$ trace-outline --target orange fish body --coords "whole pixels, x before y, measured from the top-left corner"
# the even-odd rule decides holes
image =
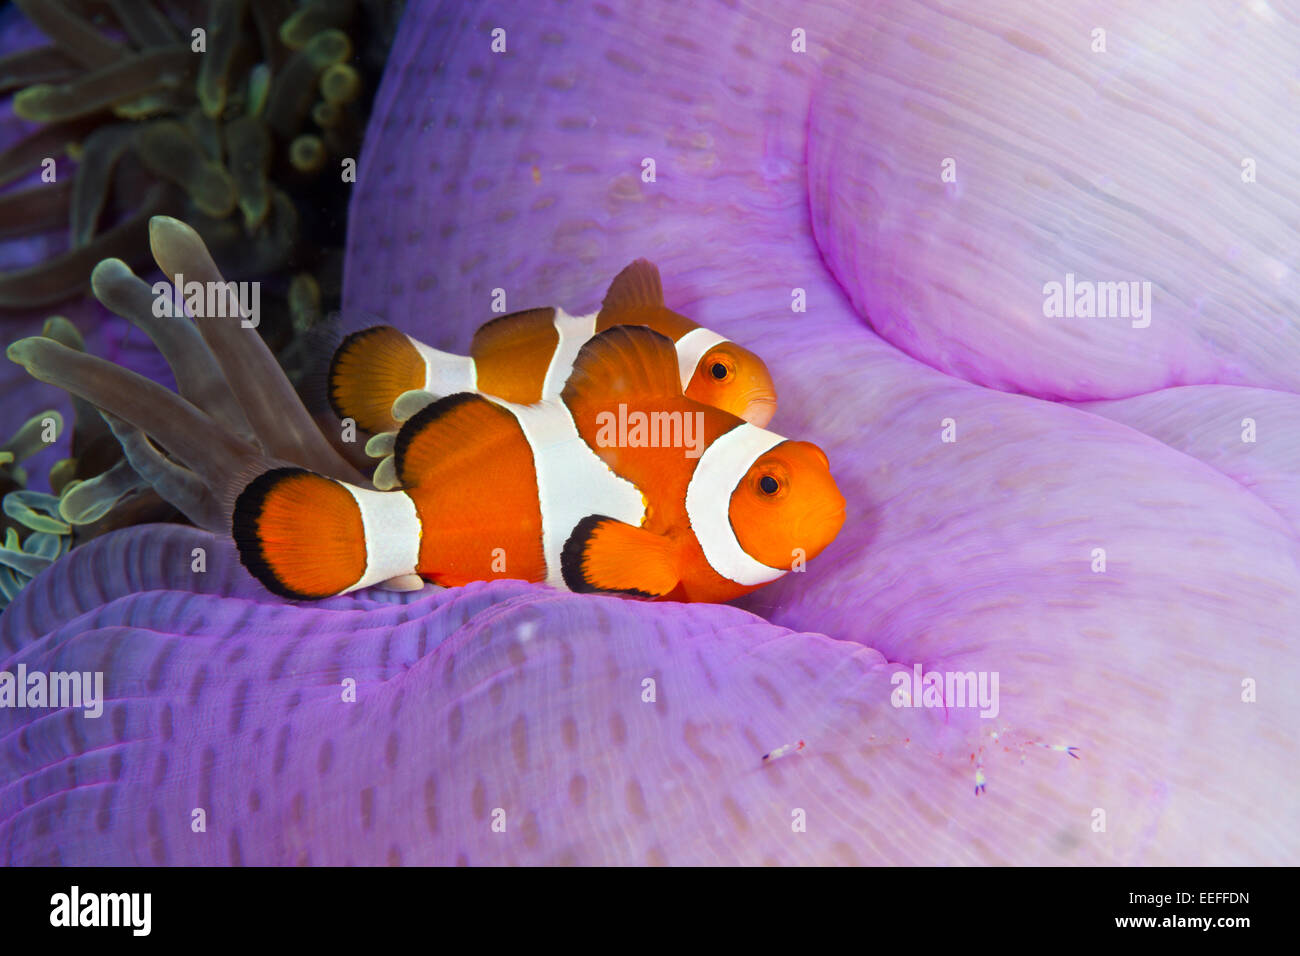
[[[351,418],[364,430],[375,433],[397,430],[399,423],[392,415],[393,402],[406,391],[424,390],[437,397],[471,390],[522,405],[558,397],[580,349],[591,337],[616,325],[644,325],[673,340],[682,387],[688,397],[733,413],[763,427],[774,414],[776,397],[768,369],[755,354],[665,307],[658,269],[646,260],[636,260],[615,278],[598,313],[575,317],[558,308],[541,308],[506,315],[485,324],[475,334],[467,357],[438,351],[390,326],[376,326],[351,335],[336,350],[329,372],[329,398],[339,418]]]
[[[288,597],[316,598],[416,575],[446,586],[503,577],[546,582],[558,588],[690,601],[729,601],[779,577],[801,558],[814,558],[839,532],[845,508],[822,451],[807,443],[793,442],[683,395],[673,342],[646,328],[616,325],[586,341],[558,398],[526,405],[466,392],[447,396],[422,409],[402,426],[394,448],[400,491],[367,490],[291,468],[267,472],[248,486],[235,504],[234,535],[245,564],[268,588]]]

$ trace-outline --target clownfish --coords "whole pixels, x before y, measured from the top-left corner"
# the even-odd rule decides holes
[[[243,563],[270,591],[293,599],[321,598],[384,583],[400,588],[422,578],[447,587],[504,577],[544,583],[562,589],[686,601],[727,602],[774,580],[831,544],[845,520],[845,505],[823,452],[812,443],[792,441],[683,394],[677,352],[669,339],[643,326],[617,326],[592,336],[579,351],[559,398],[526,405],[467,391],[445,396],[408,418],[397,435],[394,453],[401,490],[370,490],[288,466],[263,473],[244,488],[235,503],[231,527]],[[684,447],[687,415],[699,439],[697,455]],[[658,423],[658,441],[647,440],[646,422]]]
[[[374,326],[349,335],[335,351],[328,371],[328,396],[339,419],[353,419],[361,429],[375,434],[397,430],[401,423],[392,416],[394,400],[407,391],[422,390],[439,397],[460,392],[478,392],[521,405],[558,397],[581,347],[594,335],[616,325],[644,325],[668,337],[675,345],[682,389],[689,398],[728,411],[761,427],[767,425],[775,411],[776,397],[770,373],[761,359],[753,353],[665,307],[659,271],[651,262],[640,258],[615,277],[598,313],[575,317],[558,308],[541,308],[504,315],[485,324],[474,335],[468,357],[439,351],[390,326]]]

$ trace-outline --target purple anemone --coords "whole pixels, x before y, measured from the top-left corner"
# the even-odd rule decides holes
[[[286,605],[249,580],[224,537],[182,527],[131,528],[79,548],[31,583],[0,620],[0,667],[105,673],[104,716],[0,709],[0,859],[7,863],[1282,863],[1300,850],[1295,784],[1300,585],[1296,283],[1297,88],[1288,55],[1300,42],[1300,20],[1268,4],[1112,3],[1088,19],[1043,3],[714,5],[409,4],[376,101],[352,205],[344,308],[378,315],[438,347],[462,351],[500,288],[512,307],[593,307],[610,276],[637,255],[658,262],[671,306],[763,355],[781,394],[774,430],[822,445],[850,508],[840,539],[812,564],[734,607],[649,604],[507,583]],[[1046,316],[1045,286],[1066,279],[1150,283],[1149,319]],[[997,676],[996,707],[920,706],[904,679],[922,672]]]

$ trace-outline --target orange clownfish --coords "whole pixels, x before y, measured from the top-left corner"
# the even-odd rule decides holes
[[[291,598],[320,598],[379,584],[407,586],[421,578],[449,587],[498,577],[543,582],[562,589],[689,601],[728,602],[784,575],[799,559],[815,557],[837,536],[845,518],[845,502],[817,445],[787,439],[683,394],[677,355],[671,340],[643,326],[615,326],[584,343],[559,398],[525,405],[466,391],[441,398],[407,420],[396,437],[394,453],[400,490],[368,490],[292,467],[268,471],[248,484],[236,500],[232,531],[244,564],[269,590]]]
[[[594,335],[616,325],[644,325],[668,337],[675,345],[681,384],[688,398],[728,411],[762,427],[771,420],[777,401],[770,373],[759,356],[665,307],[659,271],[644,258],[633,262],[614,279],[598,313],[575,317],[558,308],[541,308],[506,315],[486,323],[474,335],[468,357],[435,350],[391,326],[375,326],[350,335],[335,351],[329,370],[328,395],[340,419],[352,418],[364,431],[379,433],[398,430],[400,424],[392,415],[393,402],[406,391],[423,390],[437,397],[462,392],[478,392],[521,405],[558,397],[581,347]]]

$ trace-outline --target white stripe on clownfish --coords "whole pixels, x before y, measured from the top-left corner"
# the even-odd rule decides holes
[[[561,570],[561,553],[566,542],[580,521],[592,514],[600,514],[640,527],[646,515],[646,498],[637,486],[618,475],[591,449],[579,434],[567,405],[561,400],[526,406],[490,399],[494,403],[509,411],[517,420],[533,453],[538,493],[547,583],[556,588],[567,589]],[[582,489],[581,495],[575,494],[574,489]]]
[[[245,566],[276,594],[299,599],[340,594],[373,584],[419,577],[452,586],[506,575],[570,590],[685,600],[727,601],[782,576],[787,557],[801,550],[812,559],[834,538],[843,522],[844,506],[823,452],[806,442],[793,442],[684,396],[672,340],[642,325],[616,324],[586,342],[558,400],[524,404],[462,391],[443,398],[407,419],[392,448],[401,491],[378,492],[352,487],[298,468],[271,469],[247,484],[235,503],[231,529]],[[704,417],[710,438],[699,458],[608,442],[601,437],[600,416],[625,405]],[[533,332],[548,332],[556,313],[532,316]],[[416,380],[415,354],[407,350],[406,381]],[[536,361],[533,382],[547,366]],[[391,328],[367,335],[401,335]]]
[[[571,316],[558,306],[555,310],[554,326],[559,338],[544,380],[542,399],[558,396],[572,371],[573,365],[582,347],[595,333],[598,312],[583,316]]]
[[[717,438],[705,449],[696,466],[687,488],[685,506],[692,529],[708,562],[718,574],[743,586],[757,586],[775,580],[787,572],[761,563],[748,554],[738,541],[726,507],[719,507],[719,502],[729,502],[733,493],[756,460],[786,438],[743,421]]]
[[[598,313],[576,316],[571,315],[560,308],[556,308],[553,324],[558,336],[558,341],[546,372],[541,399],[553,398],[558,395],[572,370],[573,364],[582,346],[594,335]],[[472,357],[453,354],[433,348],[408,335],[408,339],[424,361],[426,368],[424,389],[436,396],[478,390],[478,372],[476,362]]]
[[[684,335],[675,342],[680,376],[683,390],[688,388],[701,359],[707,351],[722,343],[729,342],[726,338],[706,328],[697,327]]]
[[[372,434],[396,429],[400,420],[392,412],[395,400],[408,391],[422,391],[436,398],[469,390],[525,404],[550,399],[561,393],[579,351],[599,330],[618,325],[650,327],[674,343],[676,376],[688,397],[766,425],[775,409],[775,394],[767,368],[757,355],[666,307],[657,268],[639,259],[616,276],[598,312],[575,316],[553,306],[502,315],[476,330],[467,356],[439,351],[391,326],[377,326],[349,335],[336,351],[329,372],[329,401],[341,419],[351,418]]]
[[[349,492],[357,504],[361,516],[366,556],[366,571],[360,579],[342,593],[354,591],[414,572],[418,564],[421,527],[414,502],[405,491],[378,491],[361,488],[341,481],[335,481]]]
[[[477,391],[477,370],[475,362],[471,357],[440,351],[429,346],[408,335],[407,338],[419,354],[426,367],[424,390],[438,396],[467,391]]]
[[[557,306],[553,323],[559,338],[546,373],[541,400],[552,399],[559,395],[572,370],[574,361],[583,345],[594,336],[599,312],[574,317]],[[426,364],[425,390],[438,397],[462,391],[477,391],[477,368],[473,357],[453,354],[433,348],[408,335],[407,337]],[[688,387],[701,359],[708,350],[731,340],[709,329],[697,327],[679,338],[675,344],[683,390]]]

